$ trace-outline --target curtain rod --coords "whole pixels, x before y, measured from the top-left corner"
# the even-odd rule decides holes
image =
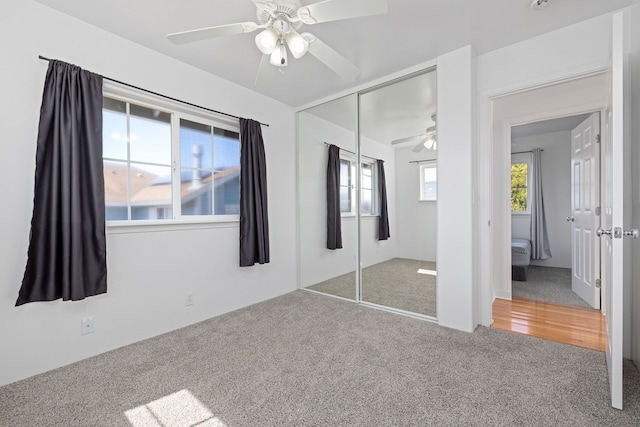
[[[529,151],[513,152],[510,154],[516,154],[531,153],[534,151],[530,150]],[[540,151],[544,151],[544,149],[540,149]]]
[[[155,95],[167,99],[187,105],[208,111],[218,114],[237,119],[241,119],[241,117],[219,111],[205,107],[185,101],[165,95],[146,89],[111,78],[104,76],[100,76],[105,80],[117,83],[131,88]],[[39,54],[39,59],[44,60],[49,62],[53,60],[40,55]],[[269,124],[258,122],[263,126],[269,127]]]
[[[356,155],[356,153],[352,151],[348,150],[338,147],[339,149],[355,155]],[[366,157],[373,160],[379,160],[377,159],[369,156],[363,155],[361,153],[361,157]],[[324,144],[328,146],[333,144],[326,143],[328,142],[324,142]]]
[[[410,161],[407,163],[420,163],[432,161],[436,161],[436,159],[425,159],[423,160]]]

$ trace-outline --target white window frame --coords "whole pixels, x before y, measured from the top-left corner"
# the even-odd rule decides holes
[[[532,153],[517,153],[511,155],[511,165],[516,164],[527,164],[527,211],[515,211],[510,208],[511,214],[514,215],[531,215],[531,190],[530,192],[532,181],[531,173],[532,163]],[[509,173],[509,178],[508,182],[509,188],[508,194],[511,195],[512,187],[512,182],[511,173]],[[511,202],[509,202],[509,203],[511,207]]]
[[[232,119],[159,96],[137,90],[106,80],[103,85],[103,97],[130,103],[164,112],[171,114],[171,153],[172,207],[173,219],[123,220],[106,220],[107,227],[163,226],[176,226],[194,224],[214,224],[239,223],[239,215],[181,215],[180,175],[181,171],[180,150],[180,118],[213,127],[234,132],[240,134],[239,123]],[[212,193],[212,200],[216,195]]]
[[[430,160],[419,163],[419,201],[424,202],[437,202],[437,189],[438,185],[437,174],[437,160]],[[427,197],[424,192],[424,177],[426,170],[435,169],[436,175],[436,193],[435,197]]]
[[[361,187],[360,191],[361,215],[363,217],[371,217],[379,215],[378,185],[378,175],[377,171],[376,162],[374,159],[366,158],[361,158],[360,167],[360,179]],[[371,213],[362,213],[362,192],[365,190],[362,187],[362,165],[366,165],[364,164],[371,166],[371,173],[372,185],[370,190],[371,192]]]
[[[371,217],[379,215],[378,184],[378,176],[375,159],[361,158],[360,166],[357,165],[356,157],[353,154],[340,150],[340,161],[349,161],[349,169],[352,179],[350,185],[350,193],[351,200],[350,211],[341,211],[341,217],[356,217],[356,206],[358,205],[356,197],[363,195],[358,193],[357,188],[357,181],[356,177],[360,174],[360,186],[362,187],[362,164],[371,165],[372,177],[372,212],[366,214],[362,213],[362,199],[360,202],[362,217]],[[360,192],[363,192],[362,188],[360,188]],[[340,204],[342,205],[342,199]]]

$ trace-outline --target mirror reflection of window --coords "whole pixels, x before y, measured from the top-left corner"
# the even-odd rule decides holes
[[[420,201],[437,201],[437,167],[435,162],[428,162],[430,163],[420,164]]]

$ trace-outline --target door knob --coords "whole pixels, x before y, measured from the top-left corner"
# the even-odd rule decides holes
[[[602,235],[606,235],[611,237],[612,233],[612,230],[603,230],[602,228],[598,228],[596,232],[597,236],[601,237]]]
[[[568,216],[567,218],[566,216],[566,221],[574,222],[575,220],[576,219],[572,216]]]
[[[623,231],[622,235],[623,234],[625,236],[630,236],[634,239],[638,239],[640,237],[640,233],[638,229],[634,229],[627,231]]]

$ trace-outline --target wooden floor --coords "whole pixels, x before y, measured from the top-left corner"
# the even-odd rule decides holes
[[[554,304],[517,298],[510,300],[496,299],[493,304],[493,321],[492,328],[516,332],[541,338],[600,351],[605,351],[607,342],[605,317],[598,310]]]

